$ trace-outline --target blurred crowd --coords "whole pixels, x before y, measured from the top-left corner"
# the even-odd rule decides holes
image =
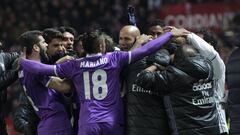
[[[1,0],[0,9],[0,40],[4,41],[5,47],[8,48],[11,46],[16,44],[16,38],[23,32],[30,29],[43,29],[49,27],[58,27],[62,25],[75,27],[74,28],[80,33],[87,30],[94,25],[99,25],[105,29],[105,31],[112,35],[116,41],[118,31],[123,25],[127,23],[127,15],[126,11],[128,4],[134,5],[136,9],[136,14],[138,22],[138,27],[144,31],[149,19],[154,18],[158,8],[159,9],[163,6],[169,4],[176,4],[189,2],[198,3],[203,3],[203,0],[196,0],[192,1],[186,0],[151,0],[147,1],[143,0],[133,0],[129,1],[113,0],[106,0],[103,2],[96,0],[50,0],[52,1],[43,0],[39,1],[29,0],[21,1],[23,0]],[[220,0],[223,2],[233,2],[236,0]],[[216,2],[216,0],[206,1],[209,2]],[[154,10],[152,11],[153,6]]]
[[[155,12],[159,10],[157,9],[152,10],[152,5],[160,7],[169,4],[176,4],[189,2],[198,3],[203,3],[204,0],[150,0],[134,0],[130,1],[114,0],[105,0],[104,2],[97,0],[43,0],[39,1],[31,0],[1,0],[0,9],[0,40],[2,44],[1,50],[8,51],[18,51],[19,49],[17,41],[18,36],[25,31],[37,29],[42,30],[46,28],[64,26],[70,26],[76,29],[80,34],[94,27],[101,27],[107,34],[111,35],[117,43],[119,30],[128,23],[127,14],[127,8],[129,4],[135,6],[138,26],[144,33],[146,27],[152,18],[156,18]],[[240,15],[236,15],[232,22],[232,27],[218,33],[214,33],[214,35],[218,41],[217,49],[226,64],[229,55],[234,48],[236,44],[240,44],[236,39],[240,37],[240,28],[239,30],[240,22]],[[8,116],[19,105],[18,98],[19,94],[18,81],[8,88],[8,100],[5,111]],[[238,0],[210,0],[208,2],[235,2]]]

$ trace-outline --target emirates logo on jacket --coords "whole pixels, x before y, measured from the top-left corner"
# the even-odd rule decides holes
[[[199,96],[196,96],[192,98],[192,104],[197,106],[200,105],[204,105],[214,103],[213,91],[212,86],[212,82],[209,82],[205,83],[195,83],[192,88],[193,92],[197,92]]]

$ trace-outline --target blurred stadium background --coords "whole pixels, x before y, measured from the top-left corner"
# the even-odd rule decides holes
[[[238,37],[240,39],[239,33],[240,31],[240,0],[131,0],[127,1],[121,0],[37,0],[0,0],[0,40],[3,44],[3,49],[6,51],[13,51],[19,49],[17,41],[17,37],[25,31],[36,29],[43,30],[44,28],[57,27],[64,25],[71,26],[77,30],[79,35],[93,26],[99,26],[105,30],[106,32],[114,37],[115,42],[118,42],[118,35],[120,28],[128,23],[127,18],[127,8],[129,4],[135,7],[136,13],[137,24],[140,29],[144,33],[150,20],[158,18],[165,21],[166,25],[172,25],[185,28],[194,31],[200,28],[206,28],[215,32],[215,35],[218,40],[218,50],[222,58],[226,62],[229,54],[236,44],[239,44],[240,42],[235,42]],[[12,121],[11,117],[14,110],[19,104],[17,99],[19,91],[17,85],[12,85],[8,90],[8,102],[5,107],[6,117],[8,124],[9,135],[19,135],[19,133],[15,132],[12,126]]]

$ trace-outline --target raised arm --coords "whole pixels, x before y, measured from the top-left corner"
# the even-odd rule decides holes
[[[139,86],[147,90],[152,90],[150,91],[157,92],[159,94],[164,94],[169,91],[168,85],[168,81],[166,77],[165,77],[167,73],[167,71],[156,72],[152,72],[150,68],[146,69],[140,72],[137,77],[135,83]]]
[[[21,57],[20,64],[22,67],[24,69],[31,73],[45,75],[52,76],[56,76],[55,71],[56,66],[54,65],[49,65],[45,64],[35,61],[30,60],[23,58],[22,59]]]
[[[200,54],[204,56],[209,59],[212,63],[213,68],[214,76],[215,79],[219,79],[223,77],[223,74],[225,74],[225,65],[223,61],[218,53],[213,47],[200,37],[193,33],[192,33],[187,36],[188,42],[199,50]]]
[[[162,36],[154,40],[152,40],[147,43],[143,46],[139,48],[137,48],[132,51],[131,52],[131,62],[133,62],[142,58],[155,52],[161,48],[166,42],[170,40],[173,35],[172,32],[168,32],[166,33]]]
[[[51,88],[61,93],[67,93],[72,92],[70,91],[74,88],[72,88],[72,84],[71,81],[65,79],[61,79],[58,77],[51,77],[51,80],[49,82],[47,87],[50,88]]]
[[[160,49],[164,44],[170,40],[172,36],[185,36],[190,33],[184,29],[175,29],[177,28],[173,29],[172,28],[171,32],[168,32],[161,36],[156,39],[152,40],[144,45],[144,46],[141,47],[133,50],[133,51],[130,52],[131,56],[130,60],[132,60],[129,62],[133,62],[140,59],[153,53]]]

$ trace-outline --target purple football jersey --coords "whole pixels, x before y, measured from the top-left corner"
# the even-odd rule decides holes
[[[122,100],[120,96],[120,72],[122,68],[130,62],[130,56],[128,52],[114,52],[112,53],[108,53],[104,55],[100,54],[97,54],[93,56],[88,56],[85,58],[69,61],[62,64],[57,65],[55,73],[59,76],[64,78],[71,79],[73,82],[77,91],[81,104],[80,116],[79,125],[80,126],[92,123],[103,122],[110,122],[123,124],[123,107]]]
[[[80,129],[80,134],[77,135],[123,135],[123,127],[118,124],[115,124],[115,125],[110,122],[104,122],[102,123],[94,123],[85,125],[81,127],[80,127],[79,131]]]
[[[33,74],[28,72],[24,70],[20,70],[19,73],[19,77],[24,90],[28,98],[37,114],[40,118],[41,120],[38,126],[38,133],[41,134],[49,135],[58,132],[69,132],[69,135],[71,135],[71,125],[70,121],[67,116],[67,114],[63,105],[60,98],[60,93],[59,93],[52,89],[47,88],[48,83],[50,79],[50,77],[46,76]]]
[[[137,48],[132,51],[128,52],[115,52],[104,55],[99,54],[97,55],[84,58],[77,60],[70,61],[62,64],[54,65],[49,65],[43,64],[38,62],[25,59],[21,59],[20,63],[24,68],[26,70],[35,74],[48,75],[55,75],[72,80],[75,86],[79,98],[81,103],[81,109],[80,114],[79,127],[83,126],[87,124],[96,123],[102,122],[115,124],[118,123],[123,123],[123,113],[122,102],[120,96],[120,80],[119,75],[121,70],[123,66],[140,59],[155,52],[163,46],[172,36],[172,32],[167,32],[162,36],[145,44],[143,47]]]

